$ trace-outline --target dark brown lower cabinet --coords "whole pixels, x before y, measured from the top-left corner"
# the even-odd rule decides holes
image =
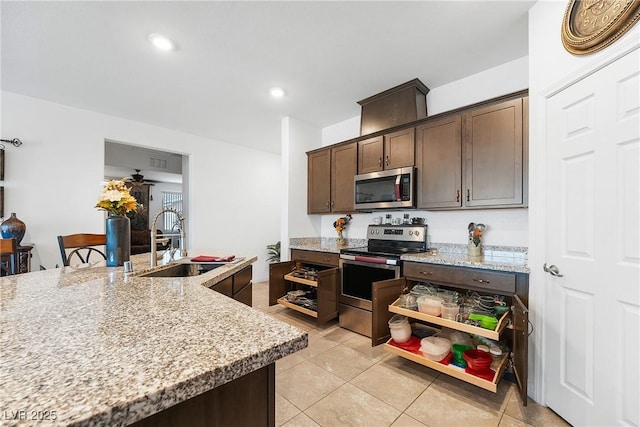
[[[150,416],[131,425],[135,427],[181,427],[185,426],[194,427],[258,426],[270,427],[275,425],[275,362],[244,376]]]
[[[323,324],[338,317],[338,295],[340,284],[340,271],[338,267],[332,268],[315,264],[305,263],[301,266],[308,268],[313,268],[317,270],[317,277],[312,280],[304,278],[295,277],[293,273],[296,267],[295,261],[270,264],[269,285],[269,305],[280,304],[293,310],[315,318],[318,324]],[[316,300],[316,307],[303,304],[298,301],[292,301],[287,298],[287,292],[296,290],[303,290],[307,292],[307,298]]]
[[[341,283],[339,264],[339,254],[325,252],[291,249],[291,261],[269,264],[269,305],[279,304],[293,310],[307,315],[316,319],[318,324],[323,324],[338,317],[339,311],[339,303],[338,299]],[[287,291],[302,290],[306,291],[308,296],[317,301],[315,307],[295,301],[290,301],[287,297]],[[312,269],[318,273],[315,278],[296,277],[294,273],[296,269],[296,264],[300,264],[301,269]]]
[[[249,265],[242,270],[210,287],[213,290],[252,307],[252,265]]]
[[[423,323],[433,327],[448,328],[497,341],[505,341],[510,349],[492,367],[496,373],[491,380],[486,379],[467,373],[464,369],[430,360],[419,354],[408,351],[391,344],[391,339],[384,346],[385,350],[425,366],[495,393],[499,382],[508,368],[512,368],[520,393],[522,404],[526,406],[527,397],[528,349],[529,322],[528,317],[528,274],[503,272],[471,268],[436,265],[423,263],[404,262],[403,278],[390,280],[401,288],[411,288],[418,283],[430,282],[444,288],[460,292],[473,291],[481,295],[503,295],[511,309],[501,317],[495,330],[491,330],[422,313],[402,307],[397,300],[388,306],[389,313],[408,316],[411,322]]]

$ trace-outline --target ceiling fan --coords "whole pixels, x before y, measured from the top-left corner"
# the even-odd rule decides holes
[[[141,170],[139,169],[135,169],[136,173],[131,175],[131,177],[127,179],[127,182],[133,185],[145,185],[143,184],[151,185],[155,185],[153,184],[160,181],[150,180],[145,180],[143,175],[140,174]]]

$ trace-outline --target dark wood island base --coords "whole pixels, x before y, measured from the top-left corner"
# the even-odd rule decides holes
[[[135,427],[171,427],[176,426],[203,427],[214,426],[218,427],[229,426],[266,426],[271,427],[275,426],[275,362],[260,369],[153,415],[132,424]]]

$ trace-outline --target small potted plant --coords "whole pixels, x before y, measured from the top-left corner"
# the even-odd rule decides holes
[[[269,256],[268,256],[267,260],[269,263],[280,262],[281,256],[281,242],[279,241],[276,243],[267,245],[267,252]]]

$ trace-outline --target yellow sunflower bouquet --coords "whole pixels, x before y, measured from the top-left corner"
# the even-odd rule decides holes
[[[104,184],[103,192],[102,192],[95,207],[99,209],[105,210],[111,214],[118,215],[124,215],[129,212],[133,212],[137,211],[138,204],[136,199],[131,195],[123,180],[110,180]]]

